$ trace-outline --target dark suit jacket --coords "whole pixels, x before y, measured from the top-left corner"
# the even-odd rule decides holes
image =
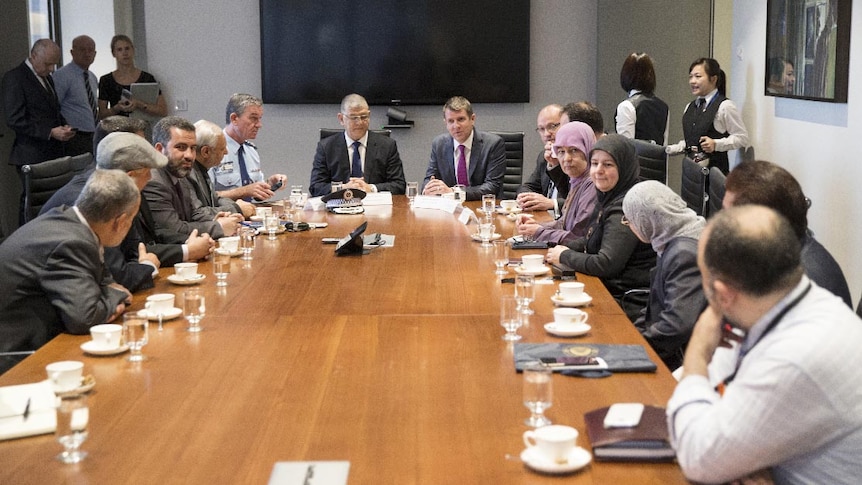
[[[93,232],[79,220],[73,209],[61,207],[26,224],[10,235],[0,247],[0,351],[20,351],[37,349],[60,333],[87,334],[90,326],[103,323],[126,298],[126,294],[108,285],[113,282],[109,272],[100,259],[100,246]]]
[[[468,169],[468,177],[471,185],[465,189],[466,200],[480,200],[483,194],[493,194],[498,197],[502,197],[503,180],[505,173],[505,146],[502,138],[493,134],[479,131],[474,129],[474,134]],[[432,176],[443,181],[451,187],[457,184],[454,163],[454,139],[447,133],[436,137],[432,142],[432,147],[429,164],[423,184],[423,187],[429,182]]]
[[[143,189],[142,194],[147,200],[157,234],[163,237],[175,237],[179,235],[184,240],[191,234],[192,230],[197,229],[199,234],[208,233],[214,238],[219,238],[224,235],[220,224],[212,219],[214,214],[211,210],[206,214],[193,215],[192,202],[193,196],[193,190],[188,180],[183,179],[179,180],[183,193],[184,201],[181,202],[174,188],[173,182],[166,168],[151,170],[152,178]]]
[[[365,156],[364,177],[365,182],[376,185],[378,191],[389,191],[396,195],[401,195],[405,194],[406,184],[402,163],[395,141],[388,137],[369,131]],[[339,133],[320,140],[317,146],[311,174],[310,189],[312,196],[323,196],[331,191],[331,181],[346,181],[350,178],[351,166],[351,155],[348,150],[344,134]]]
[[[220,197],[213,187],[208,170],[196,161],[193,166],[192,170],[188,176],[188,180],[194,191],[194,193],[201,206],[215,208],[219,211],[225,211],[235,213],[242,213],[239,207],[232,199],[225,197]]]
[[[562,210],[569,191],[569,177],[562,170],[559,164],[550,171],[547,170],[547,162],[544,157],[544,149],[538,155],[535,169],[529,177],[518,189],[517,193],[530,192],[538,193],[547,196],[550,184],[553,181],[557,189],[558,194],[557,201],[559,210]]]
[[[34,164],[64,156],[64,143],[49,138],[51,129],[66,124],[60,112],[60,107],[57,98],[46,90],[37,77],[23,61],[19,66],[5,73],[2,82],[3,106],[7,125],[15,132],[16,136],[10,156],[10,164],[17,165]],[[49,76],[48,81],[53,85]]]

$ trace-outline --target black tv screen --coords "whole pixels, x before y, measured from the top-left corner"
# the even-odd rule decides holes
[[[452,95],[461,95],[476,103],[529,103],[530,1],[524,0],[260,0],[262,86],[264,102],[281,104],[338,104],[347,93],[360,93],[372,104],[441,104]]]

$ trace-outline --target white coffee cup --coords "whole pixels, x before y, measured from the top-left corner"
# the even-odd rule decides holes
[[[585,285],[581,282],[563,282],[559,284],[559,294],[562,299],[569,300],[576,299],[580,298],[583,294]]]
[[[82,383],[83,367],[84,363],[77,361],[59,361],[47,365],[46,370],[48,377],[52,384],[54,390],[60,392],[73,390],[79,387]]]
[[[121,344],[122,326],[117,324],[101,324],[90,327],[90,332],[93,342],[99,347],[105,349],[113,349],[118,348]]]
[[[575,447],[575,444],[578,437],[578,431],[574,428],[562,425],[550,425],[527,431],[523,434],[523,441],[528,448],[541,458],[551,463],[560,464],[564,464],[568,463],[568,459]]]
[[[508,199],[506,200],[502,200],[500,201],[500,205],[503,210],[507,212],[511,212],[517,208],[518,206],[517,200],[512,199]]]
[[[174,266],[176,276],[182,279],[191,279],[195,277],[198,273],[198,263],[190,262],[183,262],[177,263]]]
[[[145,305],[147,312],[153,314],[165,314],[174,309],[175,295],[166,293],[161,294],[155,294],[148,296]]]
[[[544,260],[545,256],[540,254],[534,254],[530,255],[523,255],[522,260],[523,265],[526,270],[540,270],[544,268]]]
[[[223,237],[219,239],[219,247],[227,250],[231,252],[237,252],[239,245],[239,236],[231,236],[229,237]]]
[[[270,207],[259,207],[255,208],[256,216],[262,219],[264,219],[267,215],[271,215],[272,213],[272,208]]]
[[[555,323],[558,325],[575,325],[585,323],[588,317],[587,313],[581,310],[574,308],[557,308],[553,310]]]

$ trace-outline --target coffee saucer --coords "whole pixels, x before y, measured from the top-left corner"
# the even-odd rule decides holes
[[[588,305],[592,301],[592,297],[586,293],[582,293],[582,294],[579,298],[569,299],[565,299],[557,294],[551,296],[551,299],[554,304],[558,306],[571,307],[576,307]]]
[[[530,468],[543,473],[554,474],[562,474],[574,472],[583,468],[591,462],[592,458],[591,454],[585,449],[581,447],[575,447],[569,455],[566,463],[558,463],[548,460],[541,456],[532,448],[525,449],[520,455],[521,460]]]
[[[73,396],[83,394],[88,392],[93,389],[96,383],[95,379],[93,375],[88,374],[88,375],[82,377],[81,385],[77,388],[64,391],[55,391],[55,395],[60,396]]]
[[[175,307],[162,314],[162,320],[170,320],[178,317],[182,315],[183,310]],[[148,310],[141,310],[141,313],[147,316],[148,319],[152,321],[156,321],[160,318],[157,313],[152,313]]]
[[[551,268],[543,265],[541,269],[527,269],[520,265],[514,268],[515,272],[522,275],[531,275],[535,276],[544,274],[550,272]]]
[[[560,325],[555,322],[551,322],[544,325],[545,330],[550,334],[562,337],[575,337],[585,335],[591,330],[591,326],[586,323],[581,323],[565,325]]]
[[[197,273],[194,277],[190,278],[183,278],[175,274],[167,276],[167,280],[171,282],[178,285],[192,285],[200,283],[206,279],[206,274]]]
[[[471,233],[471,237],[474,241],[481,242],[482,242],[482,238],[477,234],[473,233],[472,235]],[[495,233],[489,238],[489,242],[490,241],[496,240],[501,238],[501,234],[497,233]]]
[[[121,354],[125,352],[130,348],[125,344],[118,346],[120,347],[109,348],[105,348],[99,345],[96,341],[90,340],[80,345],[80,348],[85,352],[92,355],[104,356]]]
[[[519,207],[509,210],[507,210],[501,207],[497,207],[496,212],[501,215],[509,215],[518,214],[522,212],[522,209]]]

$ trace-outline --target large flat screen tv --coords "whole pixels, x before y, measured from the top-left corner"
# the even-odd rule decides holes
[[[441,104],[452,95],[461,95],[476,103],[521,103],[529,101],[530,0],[260,0],[262,95],[264,102],[283,104],[338,104],[347,93],[360,93],[372,104]]]

